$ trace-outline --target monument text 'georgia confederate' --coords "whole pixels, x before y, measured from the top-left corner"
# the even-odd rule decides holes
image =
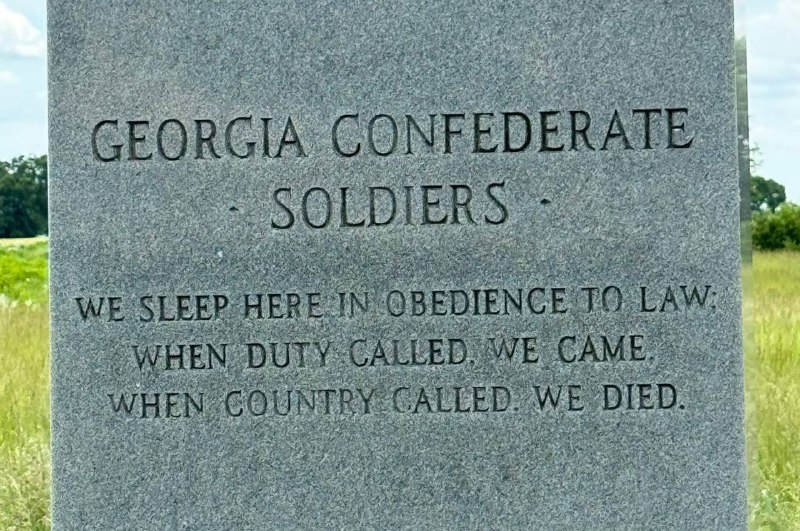
[[[49,0],[54,524],[57,529],[480,528],[745,528],[738,214],[731,7],[728,2],[378,2],[284,4],[243,0],[212,2],[109,2]]]

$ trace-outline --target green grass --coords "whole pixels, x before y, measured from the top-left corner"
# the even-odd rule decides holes
[[[8,305],[8,303],[36,303],[42,305],[47,305],[47,242],[40,239],[27,239],[19,241],[17,245],[13,245],[14,240],[0,240],[0,305]]]
[[[49,486],[50,482],[49,455],[49,368],[47,290],[47,243],[40,240],[16,245],[0,239],[0,530],[49,530]]]
[[[744,309],[747,334],[746,376],[751,495],[751,527],[755,529],[800,529],[800,253],[757,253],[754,258],[751,281],[747,289]]]
[[[0,529],[49,529],[49,436],[49,393],[48,318],[46,306],[19,306],[15,308],[0,308],[0,400]]]
[[[745,314],[747,335],[746,375],[751,518],[752,529],[781,530],[800,529],[800,253],[757,253],[751,270],[746,272]],[[0,306],[0,529],[49,529],[49,409],[48,332],[46,271],[47,245],[35,240],[24,245],[0,240]]]

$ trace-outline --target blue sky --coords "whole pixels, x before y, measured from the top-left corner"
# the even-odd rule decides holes
[[[751,141],[760,148],[762,161],[757,171],[761,175],[775,180],[786,186],[789,199],[800,204],[800,0],[749,0],[745,7],[745,16],[740,18],[740,30],[743,21],[748,41],[748,63]]]
[[[761,162],[758,172],[785,185],[790,200],[800,204],[800,58],[800,0],[737,0],[737,31],[746,31],[748,37],[750,94],[751,141],[761,149]],[[0,0],[0,160],[7,160],[16,155],[45,153],[47,148],[46,104],[46,0]]]

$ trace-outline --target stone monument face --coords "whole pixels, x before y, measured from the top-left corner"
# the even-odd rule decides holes
[[[738,196],[731,1],[603,1],[282,2],[243,0],[200,2],[49,0],[52,308],[53,520],[55,529],[479,528],[745,528],[745,496]]]

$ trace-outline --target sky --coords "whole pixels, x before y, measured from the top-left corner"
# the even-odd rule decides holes
[[[749,103],[751,144],[760,149],[758,174],[777,181],[786,187],[788,199],[800,204],[800,77],[800,0],[737,0],[737,33],[746,32],[748,45]],[[47,153],[46,106],[47,102],[46,71],[46,0],[0,0],[0,160],[8,160],[17,155]]]

